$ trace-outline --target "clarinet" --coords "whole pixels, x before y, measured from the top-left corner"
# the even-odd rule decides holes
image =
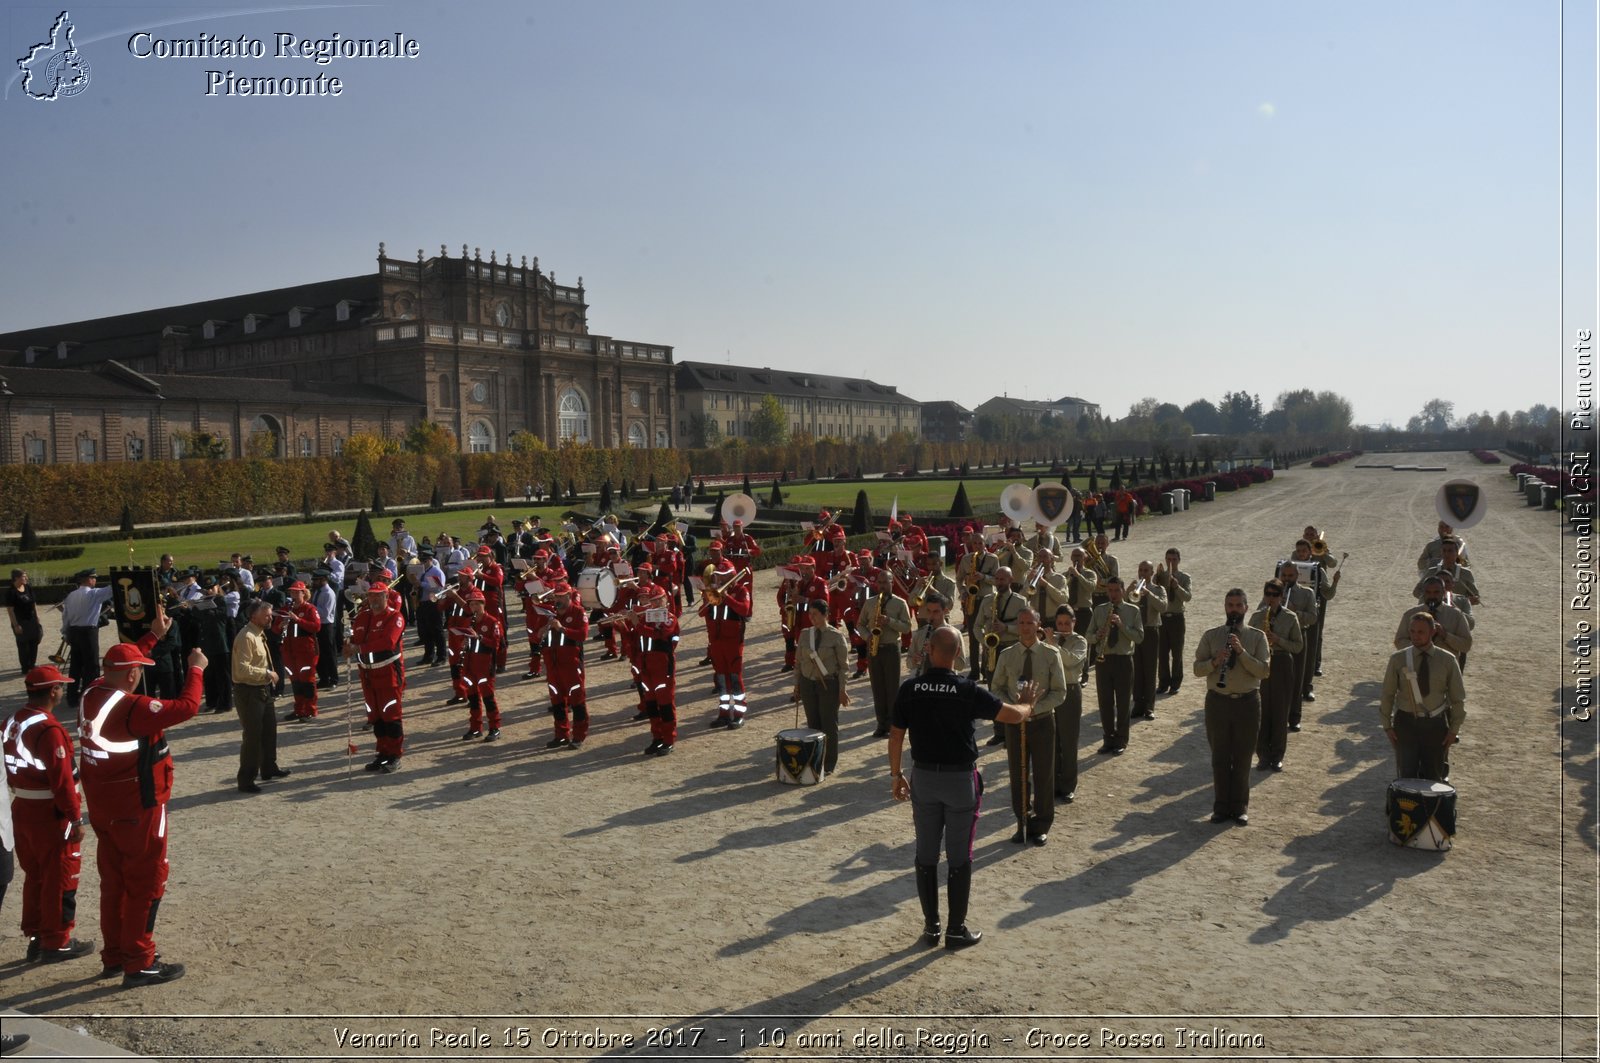
[[[1225,689],[1228,672],[1235,662],[1237,657],[1237,651],[1230,649],[1228,659],[1220,666],[1217,685],[1218,690]],[[1226,625],[1230,638],[1235,634],[1236,625],[1230,620]]]

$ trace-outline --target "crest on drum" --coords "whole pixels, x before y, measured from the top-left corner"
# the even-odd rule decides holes
[[[1477,524],[1483,517],[1487,508],[1487,500],[1478,484],[1465,480],[1452,480],[1442,485],[1436,495],[1436,510],[1440,518],[1457,530],[1463,530]]]

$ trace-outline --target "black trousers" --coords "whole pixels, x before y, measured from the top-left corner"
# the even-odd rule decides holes
[[[324,622],[318,633],[318,649],[317,680],[319,684],[334,685],[338,682],[339,670],[338,623]]]
[[[1082,710],[1082,686],[1069,680],[1064,703],[1055,710],[1056,730],[1055,791],[1062,795],[1075,793],[1078,781],[1078,750],[1081,730]]]
[[[19,659],[20,668],[23,674],[37,665],[38,651],[43,638],[43,627],[36,622],[32,625],[24,625],[21,631],[16,633],[15,637]]]
[[[1270,765],[1283,761],[1286,752],[1290,707],[1297,697],[1295,688],[1296,674],[1294,658],[1287,653],[1273,653],[1270,675],[1262,686],[1262,701],[1256,751],[1258,759]]]
[[[447,656],[446,639],[443,614],[436,601],[419,602],[418,608],[420,635],[425,657],[431,660],[444,661]]]
[[[1145,628],[1143,638],[1134,648],[1133,710],[1140,713],[1153,712],[1157,680],[1158,662],[1160,655],[1160,627],[1150,625]]]
[[[1026,725],[1004,724],[1009,771],[1011,807],[1018,824],[1030,837],[1048,833],[1053,822],[1054,808],[1056,744],[1056,718],[1052,713],[1041,717],[1031,718]],[[1028,816],[1024,807],[1022,782],[1024,769],[1029,773],[1029,801],[1033,814]],[[1027,728],[1027,768],[1023,767],[1021,741],[1023,725]]]
[[[1260,700],[1256,691],[1233,698],[1208,690],[1205,699],[1205,727],[1211,753],[1214,787],[1213,814],[1229,817],[1241,815],[1248,811],[1251,755],[1260,731]]]
[[[1442,741],[1448,732],[1446,716],[1424,717],[1402,711],[1395,711],[1395,716],[1397,777],[1444,781],[1447,773],[1448,751]]]
[[[1185,615],[1181,613],[1163,614],[1160,635],[1158,673],[1158,686],[1174,693],[1180,688],[1186,663],[1184,659]]]
[[[1115,748],[1127,747],[1130,731],[1133,663],[1131,655],[1118,654],[1108,656],[1096,665],[1096,689],[1105,744]]]
[[[1300,658],[1301,662],[1301,671],[1300,680],[1302,697],[1306,694],[1312,693],[1315,670],[1320,660],[1321,624],[1319,623],[1304,630],[1305,648]],[[1298,711],[1294,722],[1299,723]]]
[[[98,626],[74,626],[67,629],[67,636],[70,656],[69,675],[72,681],[68,688],[68,705],[75,709],[80,703],[84,689],[100,676],[101,661],[98,646]]]

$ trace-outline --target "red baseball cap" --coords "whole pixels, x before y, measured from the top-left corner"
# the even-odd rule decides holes
[[[382,593],[387,593],[389,589],[388,583],[381,581],[370,584],[367,590],[367,594]]]
[[[493,550],[487,545],[480,545],[477,552],[477,556],[493,556]]]
[[[710,543],[708,549],[715,551],[721,551],[724,547],[724,542],[720,539],[713,539]]]
[[[467,602],[476,601],[486,601],[485,595],[479,590],[474,588],[462,596]]]
[[[46,688],[53,685],[67,685],[71,683],[70,679],[64,676],[53,666],[46,665],[32,668],[26,674],[24,678],[24,686],[30,690]]]
[[[109,668],[129,668],[137,666],[153,666],[155,662],[141,654],[136,643],[121,643],[110,648],[104,656],[104,667]]]
[[[297,580],[290,583],[286,589],[290,591],[302,590],[306,590],[308,589],[303,581]]]

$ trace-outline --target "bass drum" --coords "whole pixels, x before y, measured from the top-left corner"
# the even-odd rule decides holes
[[[577,586],[583,605],[592,610],[599,609],[607,610],[616,605],[618,586],[616,575],[609,568],[601,567],[585,568],[579,575]]]

